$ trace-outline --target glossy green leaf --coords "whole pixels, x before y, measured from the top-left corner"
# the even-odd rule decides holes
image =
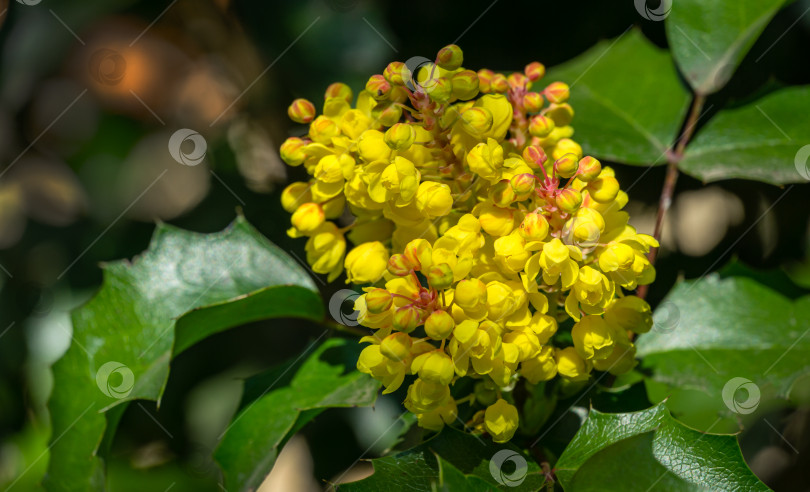
[[[201,234],[185,231],[163,224],[159,225],[148,250],[131,262],[125,260],[105,264],[102,288],[90,301],[72,312],[73,338],[69,351],[53,366],[54,387],[49,406],[53,427],[50,462],[45,484],[49,490],[100,490],[104,488],[103,464],[97,453],[107,425],[105,411],[133,399],[159,400],[166,384],[171,356],[210,334],[251,321],[275,317],[298,317],[321,320],[323,316],[322,302],[307,272],[279,248],[271,243],[241,217],[224,231],[212,234]]]
[[[727,0],[723,1],[677,0],[672,3],[671,11],[666,20],[667,37],[674,57],[684,76],[696,92],[706,95],[721,89],[730,79],[737,67],[765,27],[783,4],[785,0]]]
[[[706,181],[734,178],[746,178],[777,184],[810,181],[810,119],[806,117],[810,112],[810,85],[779,90],[745,106],[720,112],[700,131],[686,149],[685,155],[679,166],[684,172]]]
[[[739,277],[722,278],[715,273],[701,280],[681,282],[658,307],[654,317],[657,327],[639,337],[637,345],[644,367],[652,371],[652,378],[671,387],[699,390],[708,395],[714,403],[715,415],[744,415],[753,412],[760,403],[775,398],[787,398],[796,379],[810,372],[810,295],[794,302],[749,278]]]
[[[375,472],[364,480],[338,485],[338,492],[376,492],[382,490],[412,490],[416,491],[445,490],[508,490],[517,492],[538,490],[545,483],[545,477],[540,466],[531,459],[524,456],[513,444],[496,444],[487,439],[447,427],[441,433],[417,446],[394,455],[371,460]],[[462,488],[452,488],[460,483]]]
[[[565,490],[571,492],[629,489],[638,490],[734,490],[746,491],[769,490],[750,470],[744,461],[735,436],[705,434],[687,427],[674,419],[662,403],[640,412],[611,414],[591,410],[587,419],[555,465],[556,475]]]
[[[637,165],[665,164],[665,152],[675,140],[689,105],[690,96],[679,79],[669,52],[658,48],[646,39],[640,31],[634,29],[626,32],[616,39],[602,42],[587,52],[573,60],[550,70],[545,80],[549,81],[561,80],[571,87],[570,103],[574,109],[575,115],[572,125],[575,129],[574,139],[581,144],[586,154],[621,163]]]
[[[215,458],[223,470],[226,489],[234,491],[256,490],[270,471],[284,442],[325,408],[338,407],[369,406],[375,402],[380,383],[354,369],[360,351],[358,342],[341,339],[329,339],[302,359],[247,381],[245,395],[250,395],[243,408],[236,416],[226,431],[215,453]]]

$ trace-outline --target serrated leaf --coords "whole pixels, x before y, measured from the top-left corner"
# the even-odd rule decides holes
[[[538,490],[545,483],[545,476],[537,463],[523,455],[521,451],[511,444],[495,444],[488,440],[446,426],[438,435],[413,448],[394,455],[371,460],[375,472],[364,480],[337,485],[338,492],[374,492],[382,490],[402,490],[429,491],[463,479],[465,484],[477,491],[486,484],[493,490],[508,490],[517,492]],[[526,461],[525,476],[520,472],[516,475],[517,463]],[[495,462],[495,466],[491,469],[493,458],[499,452],[504,452]],[[444,468],[440,466],[437,456],[441,458]],[[495,474],[500,478],[500,484]]]
[[[627,489],[638,490],[739,490],[744,491],[769,490],[750,470],[744,461],[735,436],[705,434],[687,427],[674,419],[662,403],[653,407],[639,412],[611,414],[591,410],[587,419],[555,465],[556,475],[565,490],[571,492]]]
[[[706,95],[713,93],[725,86],[744,57],[768,23],[783,4],[785,0],[716,0],[712,1],[690,0],[678,0],[673,2],[670,14],[666,20],[667,37],[674,57],[684,76],[696,92]]]
[[[679,168],[689,174],[708,182],[722,179],[737,178],[752,179],[774,184],[805,182],[810,178],[810,150],[799,152],[810,143],[810,120],[806,116],[810,111],[810,85],[783,89],[772,93],[748,105],[720,112],[701,129],[692,142],[687,146],[683,160],[679,164]]]
[[[574,139],[581,144],[586,154],[602,159],[633,165],[665,164],[665,152],[675,140],[688,107],[690,96],[680,81],[669,52],[659,49],[646,39],[640,31],[634,29],[613,40],[601,42],[587,52],[573,60],[550,70],[545,80],[549,81],[560,80],[571,85],[570,103],[576,113],[572,125],[575,130]]]
[[[279,370],[273,370],[246,382],[247,395],[259,396],[248,400],[226,431],[215,453],[215,458],[223,470],[226,489],[234,491],[256,490],[271,470],[283,443],[299,429],[328,407],[368,406],[374,403],[380,384],[369,376],[354,369],[360,351],[357,342],[343,339],[329,339],[301,360],[297,360]],[[289,384],[285,384],[283,378],[288,375]]]
[[[699,390],[712,397],[717,414],[734,415],[751,413],[758,403],[775,398],[787,398],[794,382],[804,374],[810,373],[810,359],[806,356],[810,350],[810,295],[793,301],[749,278],[739,277],[722,278],[715,273],[699,281],[689,281],[678,284],[656,310],[655,320],[664,328],[641,335],[636,344],[644,367],[652,371],[652,378],[671,387]],[[731,394],[745,382],[740,377],[756,384],[756,402],[743,392],[733,400],[723,393],[726,385],[732,385]]]
[[[49,490],[100,490],[104,488],[103,463],[97,454],[107,423],[104,412],[130,400],[139,399],[159,400],[167,380],[171,356],[210,334],[250,321],[275,317],[297,317],[319,320],[323,317],[322,303],[316,288],[304,270],[279,248],[271,243],[240,217],[224,231],[212,234],[201,234],[185,231],[163,224],[158,226],[148,250],[132,261],[118,261],[104,265],[103,286],[90,301],[72,312],[73,340],[67,352],[53,367],[54,387],[49,406],[53,427],[49,469],[44,483]]]

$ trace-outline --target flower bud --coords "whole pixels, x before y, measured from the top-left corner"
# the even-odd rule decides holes
[[[295,212],[301,205],[312,201],[311,187],[310,183],[302,182],[294,182],[287,186],[282,193],[281,198],[282,207],[289,213]]]
[[[449,101],[453,94],[453,89],[452,82],[447,77],[434,77],[430,84],[426,87],[426,91],[432,100],[438,103],[445,103]]]
[[[455,326],[455,323],[451,315],[445,311],[441,310],[437,310],[430,315],[425,322],[425,332],[427,336],[434,340],[442,340],[448,338],[452,333]]]
[[[393,85],[403,85],[404,83],[402,72],[405,67],[404,63],[395,61],[388,64],[383,72],[383,76],[387,81]]]
[[[311,122],[314,118],[317,111],[312,103],[306,99],[299,98],[294,100],[288,108],[288,115],[294,122],[303,124]]]
[[[313,231],[323,224],[325,217],[323,209],[320,204],[314,203],[304,203],[292,214],[291,221],[293,226],[300,231],[304,233],[308,233]]]
[[[510,184],[519,202],[520,201],[527,199],[535,189],[536,177],[535,175],[528,173],[523,173],[513,176],[510,181]]]
[[[451,80],[452,84],[452,90],[453,96],[460,100],[465,101],[475,98],[479,92],[479,77],[474,71],[466,70],[457,73],[453,75]]]
[[[401,277],[409,274],[413,269],[412,265],[408,261],[404,255],[400,254],[395,254],[390,257],[387,266],[387,271],[393,275]]]
[[[615,177],[611,176],[602,176],[592,181],[588,184],[587,189],[591,197],[596,201],[600,203],[608,203],[615,199],[619,191],[619,184]]]
[[[392,87],[390,83],[385,78],[383,75],[377,74],[371,76],[367,82],[365,88],[372,96],[375,100],[382,100],[386,99],[390,92]]]
[[[430,286],[438,290],[448,289],[452,284],[454,280],[454,272],[448,263],[440,263],[430,267],[427,272],[424,272],[428,280]]]
[[[419,356],[413,361],[411,368],[412,373],[418,372],[419,378],[425,381],[443,385],[448,385],[452,380],[455,375],[455,370],[453,362],[449,355],[442,350],[435,350]]]
[[[280,156],[284,162],[291,166],[297,166],[303,163],[307,155],[303,151],[306,142],[297,137],[290,137],[283,142],[280,148]]]
[[[461,122],[464,129],[471,135],[475,137],[481,137],[492,128],[493,120],[492,114],[488,109],[481,107],[473,107],[468,109],[461,114]]]
[[[379,314],[389,310],[393,303],[393,297],[389,291],[380,288],[376,288],[365,294],[366,307],[371,314]]]
[[[453,199],[450,188],[447,184],[428,181],[420,183],[416,196],[416,205],[418,210],[430,218],[445,216],[449,213],[453,205]]]
[[[487,298],[487,292],[486,285],[480,280],[476,278],[461,280],[456,287],[454,301],[463,309],[475,309],[486,304]]]
[[[405,123],[396,123],[387,130],[384,135],[384,140],[389,147],[393,150],[402,151],[406,150],[411,147],[416,137],[416,131],[412,125]]]
[[[404,256],[410,266],[417,271],[423,271],[431,266],[432,262],[432,256],[433,252],[432,247],[426,239],[418,238],[409,242],[405,247]]]
[[[601,171],[601,162],[590,156],[584,156],[579,162],[577,177],[580,181],[587,182],[591,181],[597,178]]]
[[[525,88],[528,84],[529,80],[524,74],[517,72],[513,72],[507,77],[507,81],[510,87],[517,89],[521,89]]]
[[[309,130],[309,136],[314,142],[325,144],[323,145],[331,144],[331,139],[339,135],[340,134],[340,130],[335,122],[331,119],[322,115],[316,118],[310,125]]]
[[[484,417],[484,425],[486,430],[491,436],[494,442],[499,443],[504,443],[509,441],[514,435],[518,427],[519,421],[517,408],[502,399],[498,399],[495,403],[486,409]]]
[[[335,82],[328,86],[327,90],[326,88],[324,99],[337,98],[345,100],[347,103],[351,104],[353,99],[353,93],[350,87],[343,83],[339,82]]]
[[[536,61],[529,64],[525,67],[524,72],[528,79],[533,82],[538,80],[542,78],[545,74],[545,66],[539,62]]]
[[[547,160],[547,156],[543,148],[539,146],[534,145],[530,145],[525,148],[523,152],[523,156],[524,160],[528,163],[530,167],[538,168],[544,164]]]
[[[559,193],[555,199],[555,202],[558,208],[564,212],[569,213],[574,213],[581,206],[583,198],[580,192],[571,188],[565,188]]]
[[[523,98],[523,103],[524,107],[528,113],[535,113],[541,110],[543,106],[544,102],[543,98],[541,94],[537,92],[527,92]]]
[[[373,283],[380,279],[385,271],[388,263],[388,251],[382,243],[378,241],[373,241],[360,244],[351,250],[347,255],[345,259],[345,267],[347,275],[347,282],[358,284]]]
[[[380,344],[380,352],[386,357],[394,361],[400,361],[404,360],[409,356],[412,345],[412,340],[410,336],[405,333],[400,332],[398,333],[393,333],[382,340]]]
[[[392,323],[395,329],[404,333],[411,333],[421,322],[421,314],[419,309],[411,304],[396,309],[392,318]]]
[[[494,204],[500,207],[507,207],[516,200],[516,195],[509,181],[507,180],[501,180],[489,188],[488,195],[490,201]]]
[[[443,70],[453,71],[459,68],[463,62],[463,52],[457,45],[451,44],[440,49],[437,56],[437,63]]]
[[[557,127],[562,127],[570,124],[574,115],[574,110],[567,102],[562,104],[553,104],[550,106],[545,114],[552,119]]]
[[[488,69],[482,69],[477,72],[479,83],[479,91],[482,93],[489,93],[491,90],[491,82],[495,75],[493,71]]]
[[[569,86],[562,82],[554,82],[548,85],[544,91],[544,93],[549,102],[557,104],[563,103],[567,101],[570,95],[569,90]]]
[[[543,115],[534,115],[529,122],[529,131],[532,136],[543,138],[549,135],[555,129],[555,124],[553,120]]]
[[[375,109],[373,113],[376,117],[378,122],[384,126],[392,126],[401,120],[402,110],[400,106],[394,103],[385,105],[382,109]]]
[[[541,241],[545,239],[548,234],[549,228],[549,224],[543,215],[536,213],[529,213],[528,212],[521,223],[518,231],[521,237],[528,241]]]
[[[575,175],[579,168],[579,164],[577,160],[577,156],[574,154],[566,154],[554,162],[554,171],[560,178],[569,178]]]
[[[498,93],[502,93],[508,91],[509,85],[507,79],[503,74],[497,73],[493,75],[491,83],[491,88],[492,92]]]

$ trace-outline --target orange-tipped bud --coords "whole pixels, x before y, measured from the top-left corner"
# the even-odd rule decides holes
[[[528,113],[535,113],[542,109],[544,102],[543,98],[541,94],[537,92],[527,92],[523,98],[523,103],[524,107]]]
[[[556,198],[555,203],[559,209],[570,214],[575,212],[578,210],[582,203],[583,198],[580,192],[571,188],[564,188]]]
[[[510,181],[510,184],[518,200],[522,201],[528,198],[535,189],[536,177],[535,175],[528,173],[524,173],[513,176]]]
[[[389,310],[393,303],[393,297],[390,292],[384,289],[376,288],[365,294],[366,305],[369,312],[375,314],[379,314]]]
[[[402,62],[395,61],[388,64],[385,69],[383,73],[384,78],[389,82],[394,85],[404,85],[404,80],[402,74],[402,72],[405,66]]]
[[[461,113],[461,120],[463,128],[469,133],[474,136],[480,136],[491,129],[493,122],[493,115],[488,109],[481,107],[473,107]]]
[[[477,74],[470,70],[464,70],[453,75],[452,80],[452,90],[453,96],[460,100],[469,100],[475,98],[479,92],[479,78]]]
[[[303,140],[297,137],[290,137],[280,146],[280,155],[283,161],[291,166],[297,166],[303,163],[306,157],[305,153],[303,151],[303,147],[307,144]]]
[[[401,254],[393,254],[389,259],[387,267],[388,272],[393,275],[402,277],[407,275],[413,270],[412,266],[405,256]]]
[[[543,148],[539,146],[534,145],[530,145],[525,148],[523,152],[523,156],[524,160],[528,163],[530,167],[534,167],[536,168],[542,166],[547,160],[547,156]]]
[[[510,87],[519,89],[524,88],[528,85],[529,81],[527,77],[522,73],[517,72],[513,72],[507,77],[507,81]]]
[[[545,74],[545,66],[539,62],[536,61],[529,64],[525,67],[524,72],[528,79],[533,82],[538,80],[542,78]]]
[[[426,274],[430,286],[438,290],[448,289],[453,284],[454,278],[454,272],[448,263],[440,263],[430,267]]]
[[[488,69],[482,69],[477,72],[479,83],[479,91],[482,93],[488,93],[492,91],[491,84],[493,79],[495,75],[493,71]]]
[[[569,153],[556,160],[554,164],[554,171],[560,178],[569,178],[573,176],[577,173],[579,166],[576,154]]]
[[[428,241],[421,238],[410,241],[405,247],[404,256],[410,267],[417,271],[424,271],[425,269],[429,268],[432,262],[432,247]]]
[[[294,100],[288,108],[288,115],[294,122],[303,124],[311,122],[314,118],[316,113],[315,106],[309,101],[306,99],[300,98]]]
[[[541,241],[545,239],[548,234],[549,228],[549,224],[543,215],[536,213],[528,213],[524,218],[519,227],[518,231],[521,237],[528,241]]]
[[[555,129],[555,124],[552,119],[542,115],[536,115],[530,120],[529,127],[529,131],[532,136],[543,138],[549,135]]]
[[[463,64],[463,52],[457,45],[451,44],[440,49],[437,56],[437,63],[442,69],[450,71],[458,69]]]
[[[415,329],[421,322],[421,312],[415,305],[408,305],[396,309],[393,316],[392,323],[395,329],[404,333],[409,333]]]
[[[372,96],[375,100],[382,100],[386,99],[390,92],[392,87],[390,83],[385,78],[383,75],[377,74],[371,76],[367,82],[365,88]]]
[[[350,87],[344,83],[338,82],[330,84],[325,92],[324,100],[332,98],[340,98],[346,100],[350,105],[353,99],[353,93]]]
[[[568,85],[562,82],[554,82],[548,85],[544,92],[547,98],[551,103],[560,104],[566,102],[570,96],[569,87]]]
[[[577,179],[584,182],[589,182],[597,178],[601,171],[601,162],[590,156],[584,156],[579,162]]]
[[[491,83],[491,88],[492,92],[499,93],[504,93],[509,89],[509,85],[506,77],[503,74],[497,73],[493,76]]]

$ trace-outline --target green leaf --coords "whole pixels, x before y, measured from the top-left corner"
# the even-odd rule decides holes
[[[676,138],[690,101],[690,96],[680,81],[669,53],[656,47],[646,39],[640,31],[633,29],[610,41],[603,41],[587,52],[573,60],[550,70],[545,80],[551,81],[560,80],[569,84],[571,88],[570,102],[576,113],[572,124],[575,129],[574,139],[580,143],[587,154],[603,159],[633,165],[665,164],[665,153]]]
[[[159,225],[148,250],[131,262],[125,260],[105,264],[102,288],[92,299],[72,312],[73,341],[67,352],[53,367],[54,387],[49,406],[53,427],[51,457],[45,484],[49,490],[102,490],[105,482],[102,460],[96,455],[108,424],[104,412],[133,399],[159,400],[167,382],[170,357],[210,334],[250,321],[273,317],[298,317],[319,320],[323,317],[322,302],[307,272],[279,248],[271,243],[240,217],[227,230],[212,234],[201,234],[185,231],[163,224]]]
[[[702,391],[712,399],[715,415],[751,414],[759,403],[776,398],[787,398],[795,381],[804,374],[810,373],[810,335],[810,296],[792,301],[749,278],[741,277],[722,278],[715,274],[698,280],[679,283],[655,311],[656,328],[638,338],[637,347],[644,367],[652,371],[653,380],[672,387]],[[748,385],[745,380],[752,381],[755,387]]]
[[[446,426],[441,433],[413,448],[394,455],[371,460],[375,472],[364,480],[338,485],[338,492],[374,492],[382,490],[402,490],[429,491],[435,488],[450,490],[506,490],[518,492],[538,490],[545,483],[545,476],[537,463],[523,455],[519,449],[510,444],[494,444],[489,440]],[[526,469],[516,467],[525,462]]]
[[[705,434],[687,427],[674,419],[662,403],[640,412],[612,414],[591,410],[587,419],[555,465],[556,475],[565,491],[600,491],[632,485],[633,490],[770,490],[746,467],[735,436]]]
[[[341,339],[329,339],[312,352],[303,362],[299,359],[281,369],[275,369],[246,382],[246,393],[248,400],[226,431],[215,453],[215,458],[223,470],[226,489],[234,491],[256,490],[271,470],[283,443],[297,431],[326,408],[337,407],[369,406],[375,402],[380,383],[354,369],[360,350],[357,341]],[[287,385],[282,381],[287,374],[292,374]]]
[[[674,57],[685,78],[697,93],[707,95],[715,92],[724,87],[745,55],[784,2],[784,0],[728,0],[722,1],[678,0],[673,2],[670,14],[666,21],[667,37]]]
[[[810,132],[810,120],[806,116],[810,111],[810,85],[783,89],[772,93],[748,105],[720,112],[701,129],[693,141],[687,146],[683,160],[679,164],[680,169],[689,174],[706,181],[734,178],[752,179],[777,184],[807,181],[810,177],[807,150],[802,155],[799,151],[808,145]]]

